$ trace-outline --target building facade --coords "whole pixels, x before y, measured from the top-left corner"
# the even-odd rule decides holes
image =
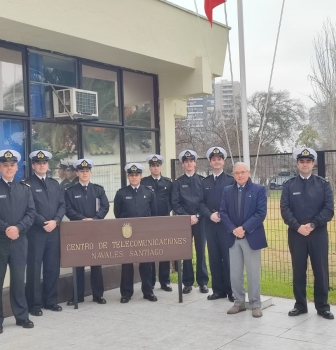
[[[240,104],[240,84],[237,80],[232,82],[228,80],[221,80],[220,82],[216,82],[215,87],[215,107],[216,113],[228,115],[232,115],[234,109],[233,102],[234,98],[236,102],[236,107],[239,108]]]

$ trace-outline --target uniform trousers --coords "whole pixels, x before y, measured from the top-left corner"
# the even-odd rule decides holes
[[[232,295],[232,291],[231,287],[230,276],[229,248],[226,242],[225,237],[225,233],[223,227],[221,223],[215,223],[209,220],[205,220],[205,230],[206,234],[208,251],[210,267],[212,278],[212,288],[213,292],[219,295],[223,296]]]
[[[232,290],[236,299],[235,301],[235,305],[241,307],[245,307],[244,269],[244,264],[245,266],[247,275],[248,289],[249,304],[252,309],[261,307],[260,292],[260,282],[261,260],[261,250],[252,250],[249,245],[246,238],[242,239],[236,239],[234,245],[229,249],[230,259],[230,273]]]
[[[159,262],[159,271],[158,278],[161,285],[169,285],[170,283],[170,261],[166,261],[162,262]],[[151,265],[152,272],[151,275],[152,286],[155,286],[156,280],[156,266],[155,262],[152,262]]]
[[[2,325],[4,317],[3,313],[2,296],[2,290],[7,267],[9,264],[10,274],[10,297],[11,307],[14,315],[17,320],[24,320],[28,319],[28,308],[25,296],[25,287],[24,283],[28,244],[26,237],[24,235],[16,240],[4,242],[0,241],[0,284],[1,288],[0,299],[0,325]]]
[[[316,311],[330,311],[330,307],[328,303],[329,272],[328,269],[328,233],[326,228],[316,229],[307,236],[304,236],[295,231],[290,230],[288,236],[288,243],[292,259],[293,275],[293,287],[295,299],[296,299],[295,308],[303,311],[307,311],[306,289],[307,275],[307,261],[309,255],[314,276],[314,300]]]
[[[29,231],[27,236],[28,242],[27,277],[26,286],[26,295],[29,311],[36,309],[40,309],[45,306],[51,306],[57,304],[57,288],[60,271],[60,235],[59,228],[57,227],[51,232],[47,232],[42,228]],[[43,265],[43,283],[41,289],[41,273],[42,263]]]
[[[122,264],[121,278],[120,289],[121,296],[132,297],[134,293],[134,266],[131,262],[131,264]],[[144,295],[150,295],[153,293],[151,277],[152,270],[151,267],[151,263],[139,263],[139,271],[142,283],[142,291]]]
[[[92,293],[93,298],[99,298],[103,296],[104,290],[104,286],[102,272],[102,267],[100,266],[91,266],[90,269],[90,278]],[[84,300],[85,280],[85,267],[77,267],[76,269],[77,283],[77,290],[78,300]]]
[[[205,257],[205,253],[206,237],[204,230],[204,223],[201,219],[197,224],[191,226],[192,230],[192,235],[194,239],[195,248],[196,252],[196,280],[199,286],[207,285],[209,279],[207,269]],[[192,286],[194,283],[194,272],[193,267],[192,260],[183,260],[183,272],[182,281],[185,286]]]

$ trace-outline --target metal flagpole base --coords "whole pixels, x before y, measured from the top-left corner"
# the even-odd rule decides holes
[[[77,284],[77,278],[76,267],[73,267],[73,289],[74,297],[73,295],[74,305],[74,309],[78,309],[78,301]]]
[[[181,260],[178,260],[177,263],[178,280],[178,287],[179,299],[179,303],[183,303],[182,285],[182,279],[181,264]]]

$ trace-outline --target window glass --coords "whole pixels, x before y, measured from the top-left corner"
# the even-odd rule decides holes
[[[25,122],[6,119],[0,119],[0,150],[9,149],[15,150],[15,151],[19,152],[21,156],[21,160],[18,164],[19,169],[14,178],[18,181],[25,177],[25,155],[26,141]]]
[[[143,172],[143,176],[146,176],[150,174],[147,162],[146,161],[147,156],[156,152],[155,139],[155,132],[147,131],[135,130],[131,130],[125,129],[126,153],[126,159],[127,163],[132,162],[136,162],[141,164],[145,167],[145,171]]]
[[[0,110],[4,111],[13,112],[25,112],[24,93],[23,77],[22,56],[21,52],[0,47]]]
[[[94,91],[98,93],[98,110],[99,120],[112,122],[119,123],[118,93],[117,76],[117,72],[113,71],[89,66],[83,65],[82,68],[82,73],[83,89],[85,90]]]
[[[67,162],[72,162],[78,159],[77,154],[77,127],[70,124],[63,125],[54,123],[50,123],[34,122],[32,128],[32,151],[42,149],[52,153],[53,157],[49,162],[49,166],[51,171],[50,176],[55,178],[60,182],[65,179],[65,175],[58,171],[58,167],[61,159]]]
[[[94,167],[92,171],[92,176],[91,181],[104,187],[107,196],[110,202],[113,201],[116,191],[120,189],[121,185],[120,160],[120,133],[118,129],[98,127],[91,127],[83,126],[84,156],[94,161]]]
[[[155,127],[154,118],[154,96],[153,77],[147,75],[125,71],[123,73],[124,95],[124,107],[125,125],[130,126],[146,127],[148,128]]]

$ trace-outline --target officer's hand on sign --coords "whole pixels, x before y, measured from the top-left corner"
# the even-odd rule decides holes
[[[19,236],[19,229],[15,226],[10,226],[6,229],[5,233],[6,232],[7,237],[11,239],[12,240],[16,240]]]
[[[90,221],[94,219],[92,218],[85,218],[81,220],[85,221]]]
[[[57,222],[54,220],[51,220],[44,222],[44,226],[43,227],[46,232],[50,232],[54,230],[57,225]]]
[[[191,225],[193,225],[197,224],[199,220],[198,219],[196,216],[197,215],[191,215]]]
[[[211,214],[210,218],[213,222],[217,223],[221,221],[220,217],[218,216],[218,212],[215,212]]]
[[[307,225],[301,225],[298,230],[298,231],[301,235],[308,236],[310,233],[311,232],[311,228],[308,229]]]

